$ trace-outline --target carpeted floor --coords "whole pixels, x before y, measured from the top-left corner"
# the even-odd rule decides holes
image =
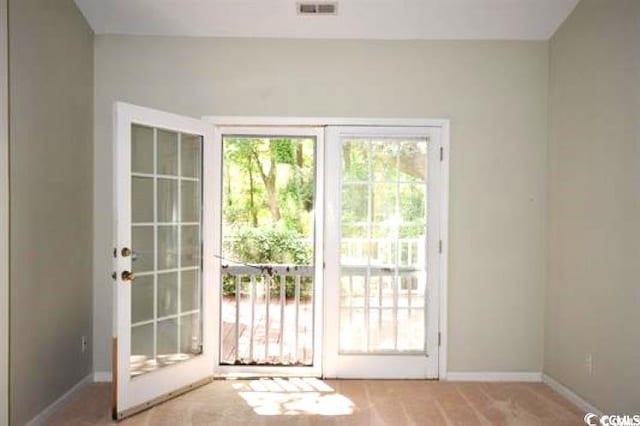
[[[568,401],[542,383],[471,383],[404,380],[336,380],[300,379],[263,379],[259,380],[219,380],[122,421],[121,425],[250,425],[254,424],[297,425],[333,424],[338,425],[574,425],[584,425],[582,413]],[[115,423],[110,418],[110,384],[93,384],[83,389],[77,397],[49,419],[48,425],[103,425]]]

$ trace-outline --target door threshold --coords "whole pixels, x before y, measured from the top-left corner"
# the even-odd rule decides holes
[[[315,367],[298,367],[276,366],[219,366],[213,377],[225,379],[253,379],[271,377],[301,377],[322,378],[321,371]]]

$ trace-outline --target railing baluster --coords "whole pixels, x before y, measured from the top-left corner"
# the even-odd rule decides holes
[[[408,309],[407,313],[409,320],[411,317],[411,294],[412,286],[414,281],[414,277],[410,276],[406,278],[407,286],[407,305]]]
[[[353,309],[354,305],[353,286],[353,274],[350,274],[349,277],[349,327],[351,327],[353,323]]]
[[[264,278],[265,294],[265,307],[266,311],[265,326],[265,362],[268,362],[269,352],[269,348],[270,314],[270,295],[271,277],[268,273]]]
[[[238,361],[240,359],[239,354],[239,339],[240,331],[239,333],[240,321],[240,275],[235,275],[235,284],[236,292],[235,290],[236,301],[235,324],[235,360],[233,361]]]
[[[255,275],[251,275],[251,294],[250,298],[251,302],[251,323],[250,336],[249,359],[249,363],[254,361],[253,351],[254,341],[254,332],[255,310],[255,303],[256,283],[256,279]]]
[[[299,352],[298,354],[299,340],[299,314],[300,292],[300,284],[301,280],[299,275],[296,275],[295,280],[295,350],[294,361],[297,362],[299,358],[298,359]]]
[[[280,338],[279,336],[280,344],[280,363],[282,363],[284,354],[284,327],[285,305],[285,298],[286,276],[280,276]]]

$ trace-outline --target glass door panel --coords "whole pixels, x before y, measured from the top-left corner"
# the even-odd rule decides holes
[[[341,294],[340,353],[424,353],[424,294],[417,289],[425,287],[425,278],[427,225],[427,138],[413,139],[396,138],[376,139],[348,138],[342,139],[342,227],[343,231],[340,260],[341,271],[340,280],[359,283],[356,287],[351,286]],[[360,335],[358,339],[353,340],[355,327]],[[419,297],[423,301],[411,304]],[[417,287],[412,289],[408,282]]]
[[[339,307],[333,315],[327,313],[326,366],[325,374],[332,377],[429,377],[437,373],[437,352],[434,341],[437,337],[437,305],[427,303],[427,299],[437,297],[438,186],[438,161],[437,128],[337,127],[328,130],[328,164],[339,164],[339,170],[327,174],[328,216],[339,226],[339,234],[328,235],[327,280],[327,309],[331,310],[333,301]]]
[[[202,136],[143,126],[133,123],[131,127],[132,237],[132,262],[131,271],[135,276],[131,300],[131,350],[130,375],[137,376],[187,360],[202,353],[202,335],[200,319],[202,308],[202,266],[200,250],[202,238],[201,213],[202,185],[200,179],[202,164]],[[183,152],[188,153],[186,160],[180,157]],[[185,289],[187,298],[183,300]],[[189,146],[182,149],[183,143]]]

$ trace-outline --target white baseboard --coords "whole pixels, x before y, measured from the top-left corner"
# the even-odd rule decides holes
[[[467,381],[480,382],[484,381],[489,382],[542,382],[542,372],[456,372],[448,371],[446,378],[447,381]]]
[[[601,417],[605,414],[600,410],[584,399],[577,394],[572,390],[546,374],[542,374],[542,381],[550,387],[555,391],[570,401],[574,404],[580,409],[586,413],[592,413],[597,415]]]
[[[63,405],[70,401],[76,394],[86,386],[93,383],[93,374],[89,374],[77,383],[64,394],[28,422],[27,421],[26,426],[37,426],[44,425],[48,417],[52,415],[56,411]]]
[[[109,371],[97,371],[93,373],[93,382],[98,383],[102,383],[111,382],[112,380],[112,373]]]

